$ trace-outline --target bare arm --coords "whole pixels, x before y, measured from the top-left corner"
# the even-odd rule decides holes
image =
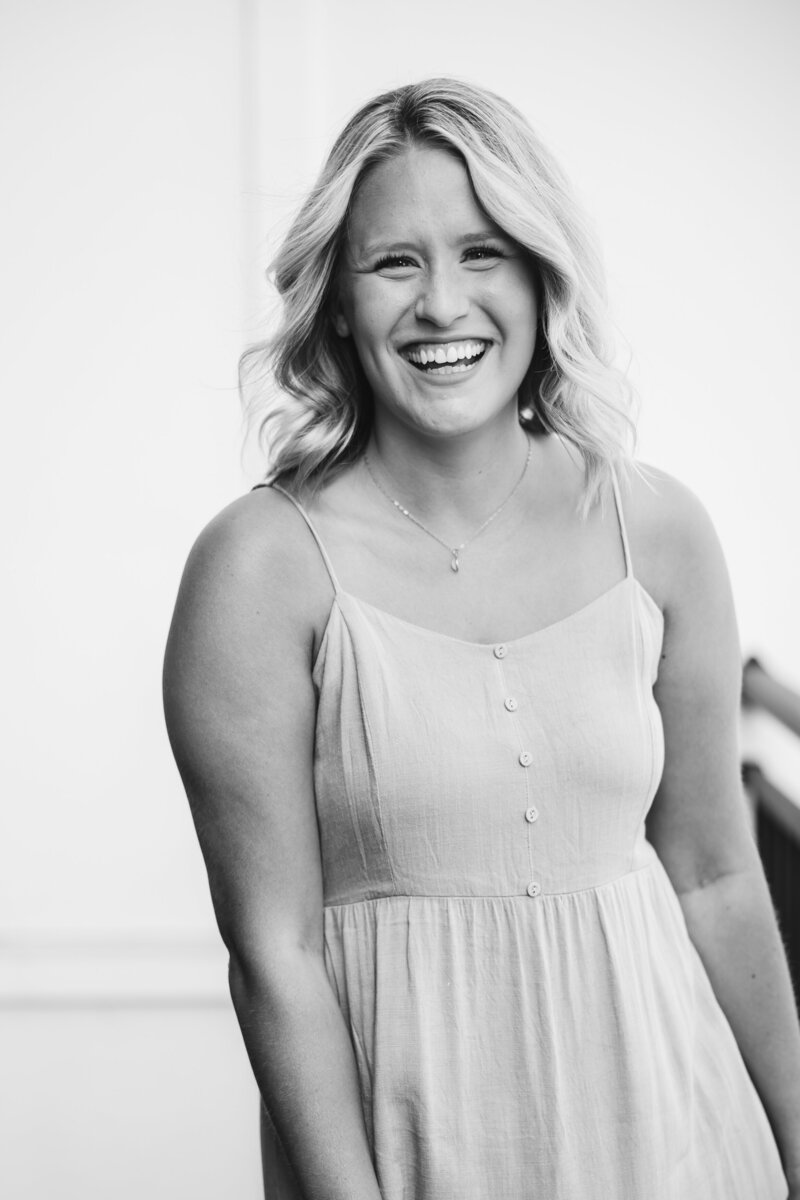
[[[717,538],[704,510],[692,496],[669,480],[656,485],[670,511],[661,528],[665,622],[665,646],[656,693],[665,728],[666,760],[664,775],[648,824],[648,832],[676,888],[691,937],[703,961],[717,997],[727,1017],[769,1117],[793,1188],[800,1188],[800,1035],[787,965],[758,854],[749,828],[741,785],[738,734],[741,680],[739,643],[727,572]]]
[[[381,1200],[362,1115],[355,1063],[347,1029],[324,969],[321,865],[312,775],[315,702],[311,673],[316,631],[324,619],[325,585],[317,586],[312,548],[296,515],[281,496],[256,493],[231,505],[204,531],[192,552],[182,582],[167,648],[164,679],[165,710],[172,746],[185,785],[206,864],[218,925],[229,952],[231,993],[257,1083],[302,1191],[299,1200]]]

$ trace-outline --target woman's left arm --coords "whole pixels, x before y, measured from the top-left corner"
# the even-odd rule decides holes
[[[665,621],[664,648],[655,693],[664,724],[666,754],[664,774],[647,824],[649,835],[676,889],[689,932],[732,1029],[773,1128],[793,1197],[800,1198],[800,1034],[788,967],[761,864],[749,824],[741,782],[738,734],[741,690],[741,655],[728,575],[719,543],[707,514],[693,495],[670,479],[657,484],[659,564]]]

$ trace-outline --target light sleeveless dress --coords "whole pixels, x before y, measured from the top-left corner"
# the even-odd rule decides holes
[[[785,1200],[787,1188],[768,1121],[684,923],[679,901],[643,828],[663,767],[663,730],[653,694],[663,637],[663,615],[633,574],[617,482],[613,482],[627,574],[617,585],[578,611],[534,633],[502,643],[476,644],[410,624],[344,592],[309,517],[290,495],[318,543],[336,594],[312,674],[318,698],[314,782],[324,879],[324,946],[327,971],[351,1038],[360,1083],[364,1118],[383,1200]],[[268,1124],[264,1144],[268,1200],[301,1197]]]

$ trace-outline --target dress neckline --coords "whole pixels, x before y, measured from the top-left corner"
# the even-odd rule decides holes
[[[659,621],[663,621],[663,614],[655,600],[634,575],[627,574],[606,590],[576,610],[537,629],[514,638],[498,639],[491,641],[475,641],[458,637],[408,620],[375,605],[354,594],[339,588],[335,593],[320,645],[320,650],[326,641],[334,611],[341,608],[341,601],[349,602],[357,608],[376,615],[380,620],[401,626],[417,635],[453,643],[481,651],[490,650],[499,645],[510,647],[519,647],[557,630],[589,613],[601,604],[610,600],[627,587],[632,586]]]

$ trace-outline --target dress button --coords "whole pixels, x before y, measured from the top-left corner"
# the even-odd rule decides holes
[[[508,652],[506,644],[499,644],[494,647],[493,652],[495,658],[500,659],[505,658]]]
[[[526,821],[530,823],[534,822],[538,819],[539,815],[539,811],[534,805],[526,810],[525,815]]]
[[[517,711],[518,707],[518,701],[512,697],[509,697],[504,700],[504,706],[507,711],[512,712]]]
[[[520,753],[518,761],[524,767],[529,767],[533,760],[533,755],[528,751],[524,751]]]
[[[529,896],[533,898],[537,897],[541,891],[541,887],[539,883],[535,882],[531,882],[527,887],[526,891]]]

